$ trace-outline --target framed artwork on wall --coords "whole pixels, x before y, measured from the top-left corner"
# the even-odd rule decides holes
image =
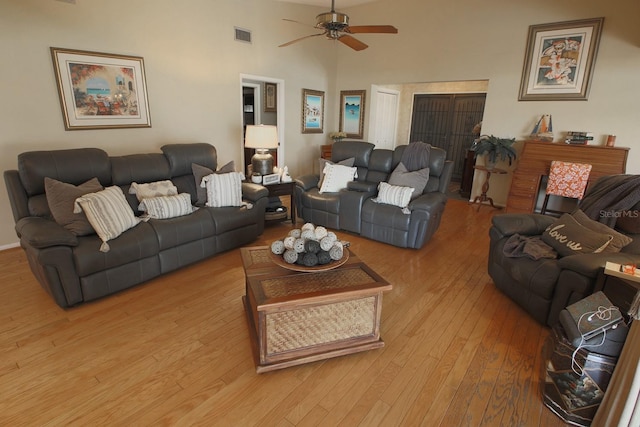
[[[264,90],[265,90],[264,101],[264,112],[277,112],[277,84],[273,83],[265,83]]]
[[[324,91],[319,91],[307,89],[303,89],[302,104],[302,133],[323,133],[324,121]]]
[[[151,127],[143,58],[142,57],[50,47],[65,126],[65,130],[78,130],[147,127]]]
[[[543,101],[562,100],[587,100],[604,19],[600,18],[535,25],[530,26],[528,36],[519,97],[519,101],[539,100]]]
[[[366,90],[353,90],[351,91],[340,91],[340,97],[341,103],[340,109],[339,130],[346,133],[348,138],[363,139],[364,120],[365,98]]]

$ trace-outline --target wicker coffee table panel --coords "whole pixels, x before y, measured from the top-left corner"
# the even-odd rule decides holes
[[[257,373],[263,372],[382,347],[384,343],[380,337],[380,321],[382,309],[382,294],[393,287],[351,252],[348,262],[331,270],[318,272],[295,272],[277,265],[271,260],[268,246],[242,248],[241,252],[246,278],[246,294],[243,298],[249,326]]]
[[[270,355],[317,345],[365,336],[372,336],[375,332],[375,297],[369,297],[282,312],[277,312],[266,315],[267,346],[267,354]]]

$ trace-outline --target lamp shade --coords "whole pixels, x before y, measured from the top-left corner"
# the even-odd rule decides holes
[[[245,142],[245,148],[264,149],[274,149],[278,147],[278,140],[277,127],[272,125],[249,125],[246,127]]]

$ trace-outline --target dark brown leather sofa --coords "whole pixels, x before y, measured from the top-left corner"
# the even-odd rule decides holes
[[[131,182],[144,183],[170,179],[181,193],[189,193],[193,204],[197,199],[195,179],[192,173],[192,162],[216,171],[218,154],[213,146],[203,143],[190,144],[170,144],[162,147],[162,153],[137,154],[111,157],[104,151],[96,148],[28,152],[18,155],[18,169],[5,171],[4,176],[21,246],[25,250],[32,272],[43,287],[60,307],[69,307],[120,291],[213,255],[251,242],[263,232],[265,212],[268,200],[268,190],[260,185],[243,183],[243,198],[254,206],[250,209],[242,207],[201,208],[188,215],[167,219],[154,219],[140,223],[109,242],[110,250],[106,252],[99,251],[101,242],[97,235],[77,236],[52,220],[45,193],[44,178],[48,177],[67,183],[78,185],[96,176],[104,187],[116,185],[121,187],[133,211],[139,214],[137,196],[128,194]]]

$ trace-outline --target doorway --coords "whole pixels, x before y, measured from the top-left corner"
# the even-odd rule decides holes
[[[240,74],[240,81],[242,105],[241,118],[241,131],[239,142],[243,172],[247,174],[247,167],[251,162],[251,158],[254,153],[254,149],[245,149],[244,142],[245,127],[249,124],[264,124],[277,126],[279,145],[277,150],[273,150],[272,154],[274,158],[274,166],[280,167],[284,162],[285,151],[284,128],[285,111],[284,110],[284,80],[275,78],[244,74]],[[269,85],[270,91],[275,85],[275,105],[271,104],[265,106],[265,95],[267,83]]]
[[[454,164],[452,180],[457,182],[461,181],[464,173],[467,152],[476,136],[473,132],[474,126],[481,122],[483,116],[486,96],[485,92],[465,94],[414,94],[410,136],[410,141],[423,141],[447,151],[448,160],[452,160]]]

